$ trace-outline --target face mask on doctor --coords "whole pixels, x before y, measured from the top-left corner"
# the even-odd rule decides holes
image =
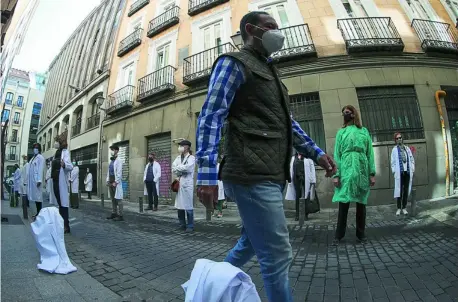
[[[38,148],[34,148],[33,151],[35,155],[39,154],[39,152]]]
[[[284,44],[285,37],[281,32],[280,30],[276,29],[271,29],[267,30],[252,24],[252,26],[264,32],[261,36],[262,37],[254,36],[253,37],[261,41],[262,45],[266,51],[268,56],[269,56],[273,53],[278,51],[281,50]]]
[[[60,144],[57,140],[54,144],[54,148],[57,149],[61,148],[60,147]]]

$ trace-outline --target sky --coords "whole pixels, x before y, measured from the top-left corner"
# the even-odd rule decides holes
[[[13,67],[19,69],[27,71],[45,72],[54,58],[60,51],[63,45],[74,31],[85,18],[95,7],[101,3],[101,0],[41,0],[31,21],[22,46],[21,51],[14,60]]]

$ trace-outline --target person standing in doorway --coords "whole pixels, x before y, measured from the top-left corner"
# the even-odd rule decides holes
[[[54,144],[56,151],[53,159],[51,163],[51,168],[52,190],[50,196],[50,203],[59,207],[59,212],[64,221],[64,233],[70,233],[69,216],[69,190],[68,181],[70,172],[74,169],[70,159],[70,153],[68,149],[68,145],[65,137],[57,137]]]
[[[45,160],[41,153],[41,144],[35,143],[33,146],[33,151],[34,155],[31,159],[29,165],[29,170],[27,186],[28,186],[27,194],[30,201],[35,202],[36,206],[37,214],[33,218],[38,215],[42,208],[43,194],[43,178],[44,174]]]
[[[179,227],[187,232],[192,232],[194,229],[194,211],[193,213],[194,181],[195,158],[192,154],[191,149],[191,142],[187,140],[184,140],[179,143],[178,151],[180,155],[175,159],[172,165],[172,171],[177,177],[179,181],[179,188],[175,200],[175,207],[178,211]]]
[[[158,204],[159,186],[161,174],[161,167],[159,163],[155,159],[155,153],[150,153],[148,157],[148,163],[145,168],[144,173],[144,195],[148,195],[148,206],[147,210],[151,210],[156,211],[158,210]],[[154,208],[152,207],[154,203]]]
[[[289,168],[293,147],[301,153],[312,159],[327,171],[327,176],[331,176],[335,170],[333,161],[313,141],[290,116],[288,91],[282,83],[277,70],[270,55],[282,48],[285,38],[279,29],[276,20],[266,12],[254,11],[245,15],[240,22],[240,30],[244,45],[240,52],[226,53],[217,59],[212,69],[207,96],[199,116],[197,131],[197,153],[198,162],[197,191],[199,199],[205,204],[210,204],[217,199],[218,189],[217,182],[219,178],[223,181],[226,198],[236,202],[242,221],[243,227],[239,241],[224,260],[240,268],[256,254],[260,265],[267,297],[269,302],[291,302],[292,298],[288,275],[292,257],[292,251],[283,204],[283,192],[286,181],[291,181]],[[221,130],[225,122],[227,127],[224,142],[224,157],[221,163],[218,177],[217,162]]]
[[[391,155],[391,169],[394,176],[395,183],[394,196],[397,200],[397,208],[396,215],[399,216],[400,214],[407,215],[408,213],[406,209],[408,198],[411,192],[413,179],[413,175],[415,171],[415,160],[411,151],[403,142],[403,138],[401,133],[395,133],[394,137],[395,139],[396,145],[393,149]]]
[[[93,187],[93,178],[89,168],[87,168],[86,175],[85,180],[84,178],[85,191],[86,191],[88,195],[88,199],[91,200],[91,195]]]
[[[18,164],[15,164],[14,181],[14,205],[16,208],[19,204],[19,202],[21,195],[22,176],[21,171]]]
[[[112,219],[115,221],[123,221],[123,205],[122,201],[123,197],[122,178],[122,162],[118,157],[119,147],[113,144],[110,148],[110,161],[106,179],[107,185],[109,188],[109,195],[112,201],[112,214],[106,219]]]
[[[27,196],[28,192],[28,182],[29,166],[28,159],[27,155],[23,155],[23,166],[21,170],[21,178],[23,183],[22,186],[22,197],[23,207],[29,207],[29,201]]]
[[[362,126],[358,112],[353,106],[347,105],[342,110],[344,125],[337,133],[336,138],[334,156],[337,163],[337,172],[333,179],[335,191],[332,201],[339,204],[338,220],[333,244],[338,245],[345,235],[347,226],[347,219],[350,203],[356,203],[356,236],[361,243],[365,243],[367,240],[365,233],[366,217],[366,206],[370,191],[370,187],[375,185],[375,176],[376,172],[375,168],[374,155],[372,144],[372,140],[368,130]]]
[[[70,174],[69,179],[71,190],[70,200],[71,208],[76,209],[80,208],[79,207],[79,168],[77,165],[76,161],[72,161],[73,169]]]

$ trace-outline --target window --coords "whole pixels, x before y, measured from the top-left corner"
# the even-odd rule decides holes
[[[13,98],[13,93],[9,92],[6,95],[5,99],[5,103],[8,104],[10,104],[11,106]]]
[[[14,156],[16,153],[16,146],[10,146],[10,155],[14,155],[10,157],[12,158],[13,160],[15,156]]]
[[[303,18],[302,16],[296,0],[259,0],[248,4],[249,11],[265,11],[269,13],[277,22],[280,28],[283,28],[297,25],[304,24]]]
[[[458,0],[440,0],[451,19],[453,23],[457,22],[458,20]]]
[[[155,70],[157,70],[166,66],[169,65],[169,58],[170,48],[170,44],[168,44],[158,49],[157,53],[157,57],[156,61]]]
[[[133,62],[123,68],[123,83],[122,87],[124,87],[128,85],[132,85],[134,80],[134,64]]]
[[[12,130],[12,140],[13,142],[17,142],[18,138],[18,131],[19,130],[16,129]]]
[[[4,122],[9,119],[10,114],[10,110],[8,109],[4,109],[2,117],[2,122]]]
[[[23,96],[18,96],[17,101],[17,106],[19,107],[23,107]]]
[[[14,114],[13,123],[15,124],[19,124],[20,122],[20,114],[19,112],[15,112]]]
[[[424,139],[424,134],[421,113],[418,103],[415,90],[413,86],[397,86],[393,87],[380,87],[358,88],[357,91],[363,125],[370,131],[374,142],[392,141],[394,132],[401,132],[406,140],[417,139]]]
[[[173,8],[176,4],[176,0],[166,0],[162,1],[158,1],[157,12],[156,17],[165,12]]]
[[[289,19],[287,13],[286,7],[286,3],[279,3],[277,4],[271,5],[263,7],[261,8],[265,11],[275,18],[280,28],[289,27],[290,25]]]
[[[297,121],[305,132],[311,137],[322,150],[326,150],[325,134],[324,129],[323,118],[322,114],[321,105],[318,92],[312,92],[314,93],[299,94],[290,96],[290,108],[293,119]]]
[[[218,47],[218,54],[219,56],[222,52],[221,46],[222,42],[221,37],[221,26],[222,22],[219,22],[212,24],[202,29],[204,34],[203,33],[204,39],[204,49],[207,50],[216,47]]]
[[[231,9],[229,5],[209,15],[198,18],[191,23],[191,32],[193,37],[191,49],[193,55],[213,48],[216,51],[208,51],[205,56],[211,56],[211,58],[207,58],[207,61],[213,61],[223,49],[223,47],[217,47],[217,46],[232,42],[230,36],[233,35],[231,21]],[[210,65],[213,63],[205,63],[205,65]]]
[[[40,115],[41,110],[42,106],[42,104],[41,103],[37,103],[35,102],[33,106],[32,114],[35,115]]]

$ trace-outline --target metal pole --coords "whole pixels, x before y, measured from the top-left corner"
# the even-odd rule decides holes
[[[23,217],[24,219],[28,219],[28,215],[27,202],[27,196],[25,195],[20,196],[22,197],[22,201]]]
[[[104,195],[102,192],[100,195],[101,201],[101,205],[103,209],[104,207]]]
[[[417,208],[416,201],[416,189],[412,189],[411,192],[410,196],[411,200],[411,216],[414,217],[415,217],[417,213],[415,212],[417,211],[416,206]]]
[[[142,213],[144,212],[143,205],[143,197],[140,196],[139,199],[139,212]]]

